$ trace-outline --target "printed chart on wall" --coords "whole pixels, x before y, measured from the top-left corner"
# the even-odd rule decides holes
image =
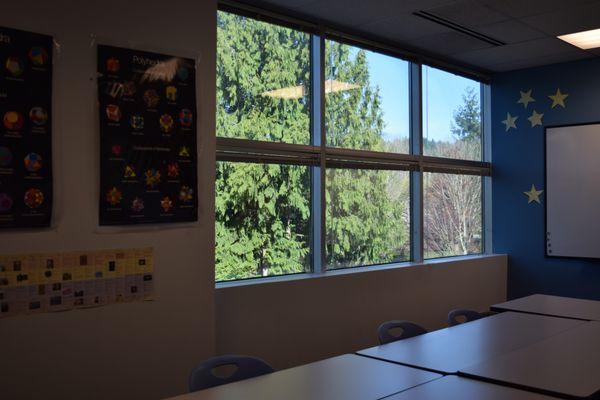
[[[51,141],[52,63],[53,38],[49,36],[0,27],[0,159],[0,228],[26,228],[45,227],[50,225],[52,209],[52,150]]]
[[[4,317],[34,313],[71,310],[76,308],[101,306],[116,303],[151,300],[153,295],[154,287],[153,273],[154,265],[152,248],[101,250],[38,254],[0,255],[0,318]]]
[[[195,60],[110,46],[98,45],[98,87],[101,145],[100,225],[123,225],[149,223],[166,223],[192,221],[197,221],[197,182]]]

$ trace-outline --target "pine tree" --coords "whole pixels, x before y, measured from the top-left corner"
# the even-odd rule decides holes
[[[454,120],[451,125],[451,133],[459,140],[480,140],[481,136],[481,119],[479,95],[473,87],[467,87],[462,96],[463,103],[453,114]]]
[[[218,12],[217,80],[217,132],[219,136],[302,144],[310,144],[309,96],[294,99],[265,96],[264,92],[289,87],[309,88],[310,75],[309,52],[311,38],[308,34],[230,14]],[[305,271],[310,264],[310,172],[308,167],[267,164],[219,162],[217,166],[216,201],[216,280],[222,280]],[[386,262],[408,257],[408,174],[395,172],[328,169],[327,174],[327,196],[326,209],[327,231],[327,263],[335,267],[359,263]],[[358,84],[359,88],[328,94],[326,112],[327,145],[340,147],[377,150],[385,149],[382,134],[384,126],[378,90],[370,85],[366,54],[362,49],[353,53],[349,46],[327,41],[328,68],[326,77],[349,83]],[[400,176],[403,190],[392,194],[388,189],[389,184]]]

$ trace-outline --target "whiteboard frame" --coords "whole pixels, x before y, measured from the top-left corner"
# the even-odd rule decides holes
[[[544,150],[543,154],[544,160],[544,189],[546,193],[544,204],[544,242],[543,240],[544,248],[544,257],[554,259],[577,260],[600,260],[600,257],[567,256],[560,256],[548,254],[547,243],[548,213],[549,198],[547,195],[548,182],[547,165],[547,139],[548,129],[559,128],[564,128],[581,126],[596,125],[600,126],[600,121],[587,122],[570,124],[561,124],[544,126]]]

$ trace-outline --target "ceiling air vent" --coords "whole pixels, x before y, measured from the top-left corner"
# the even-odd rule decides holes
[[[459,32],[481,41],[485,42],[494,46],[501,46],[506,45],[506,43],[491,37],[475,31],[471,29],[439,16],[427,11],[421,10],[413,13],[413,15],[417,16],[448,28]]]

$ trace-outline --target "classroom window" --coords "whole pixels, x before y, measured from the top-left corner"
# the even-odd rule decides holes
[[[303,32],[229,13],[219,11],[217,15],[217,135],[222,137],[248,139],[263,141],[308,144],[310,139],[309,97],[310,89],[310,35]]]
[[[302,166],[271,164],[219,162],[217,166],[216,193],[216,281],[222,281],[298,273],[310,271],[309,244],[310,212],[310,176],[308,167]]]
[[[483,136],[481,83],[403,60],[388,49],[384,54],[371,47],[346,43],[345,39],[318,36],[311,30],[272,16],[259,20],[219,10],[217,50],[217,169],[215,190],[216,282],[305,273],[321,274],[330,270],[376,265],[483,252],[482,176],[490,175],[490,164],[482,161]],[[423,121],[413,120],[422,109]]]
[[[409,173],[405,171],[331,168],[327,170],[326,180],[327,184],[326,197],[327,210],[326,219],[326,235],[327,269],[334,269],[406,261],[410,259],[410,210],[409,206],[410,182]]]
[[[424,194],[423,204],[424,210],[424,246],[425,258],[434,258],[482,253],[482,178],[479,176],[443,173],[425,173],[423,178]]]
[[[325,115],[327,142],[328,146],[344,148],[401,153],[409,153],[409,84],[408,61],[330,40],[325,40],[325,84],[326,104]]]
[[[481,87],[481,83],[427,66],[423,66],[422,74],[423,84],[423,149],[424,155],[468,160],[481,160],[482,156]]]

